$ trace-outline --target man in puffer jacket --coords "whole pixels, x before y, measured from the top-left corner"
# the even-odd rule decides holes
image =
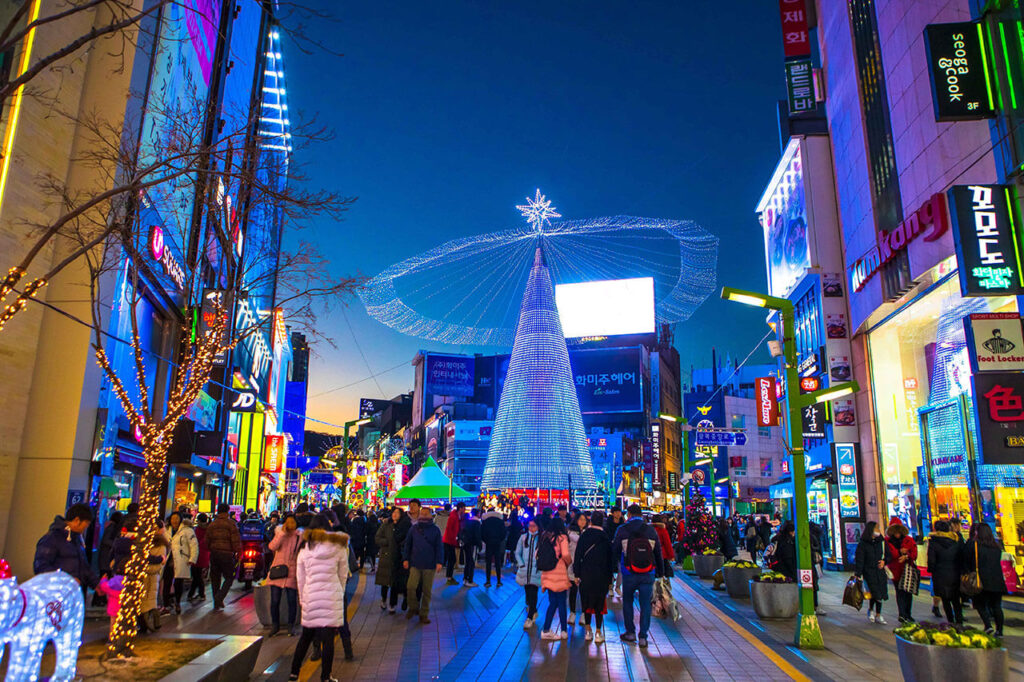
[[[35,574],[60,570],[72,576],[82,586],[83,594],[88,587],[95,588],[100,579],[92,569],[86,557],[82,535],[93,519],[93,513],[90,507],[84,504],[76,504],[69,508],[65,517],[56,516],[48,531],[37,543],[33,566]]]
[[[226,503],[219,503],[215,520],[208,525],[205,536],[210,555],[210,582],[214,609],[223,609],[225,600],[234,579],[236,563],[241,550],[241,540],[238,526],[229,516],[230,506]]]

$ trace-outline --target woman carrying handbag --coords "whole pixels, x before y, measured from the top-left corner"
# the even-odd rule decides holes
[[[972,526],[970,539],[964,551],[964,574],[961,581],[961,592],[968,596],[972,596],[974,605],[983,621],[986,632],[1003,637],[1004,616],[1001,604],[1003,595],[1007,593],[1006,583],[1002,573],[1001,561],[1002,551],[988,523],[977,523]]]
[[[298,596],[296,569],[296,563],[301,537],[294,514],[287,513],[282,524],[274,528],[274,535],[267,547],[273,552],[267,583],[271,589],[270,607],[272,622],[272,628],[268,636],[273,637],[281,631],[280,610],[282,593],[286,597],[288,605],[288,634],[293,637],[296,619]]]
[[[894,516],[890,520],[890,524],[886,532],[886,566],[890,571],[895,589],[900,623],[914,622],[912,615],[913,596],[917,593],[920,580],[920,572],[916,565],[918,551],[916,544],[899,518]]]

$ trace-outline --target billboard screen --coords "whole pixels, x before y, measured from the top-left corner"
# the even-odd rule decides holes
[[[429,394],[448,396],[473,396],[475,389],[474,373],[475,369],[474,357],[468,356],[452,356],[431,354],[426,357],[424,375],[424,391]]]
[[[811,265],[808,237],[806,207],[800,145],[795,140],[788,147],[758,207],[759,216],[764,235],[769,283],[769,293],[774,296],[786,296]]]
[[[643,411],[641,356],[639,347],[579,350],[570,352],[570,362],[581,410],[585,414]]]
[[[555,287],[556,301],[565,338],[653,333],[655,329],[653,278],[633,278],[629,279],[593,281],[569,284],[560,284]]]

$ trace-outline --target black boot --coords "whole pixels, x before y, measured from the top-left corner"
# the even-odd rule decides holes
[[[344,651],[344,657],[346,661],[350,661],[354,660],[353,648],[352,647],[351,635],[347,633],[344,633],[340,635]]]
[[[310,660],[315,662],[320,660],[322,656],[321,646],[318,641],[313,643],[312,654],[311,652]]]

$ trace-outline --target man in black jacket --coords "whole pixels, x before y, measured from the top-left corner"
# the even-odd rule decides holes
[[[481,520],[481,537],[485,547],[485,587],[491,587],[491,567],[493,563],[498,588],[502,586],[501,573],[501,566],[503,562],[506,535],[507,531],[503,516],[491,507]]]
[[[609,538],[614,538],[619,527],[625,523],[621,508],[617,506],[613,506],[609,515],[606,519],[604,525],[604,529]],[[618,563],[616,562],[613,569],[615,573],[614,593],[621,595],[622,581],[622,574],[618,569]]]
[[[656,530],[644,521],[641,506],[634,504],[627,509],[629,520],[616,531],[612,544],[613,554],[622,576],[622,600],[624,633],[619,637],[622,642],[638,642],[640,647],[646,647],[651,618],[653,590],[655,578],[664,576],[663,558]],[[640,601],[640,619],[639,638],[635,631],[633,600],[635,594]],[[638,543],[645,540],[650,543],[650,552],[631,549],[631,543]],[[646,566],[639,566],[633,563],[636,557],[646,558],[650,563]]]
[[[431,601],[433,583],[435,574],[441,570],[443,556],[441,531],[434,523],[430,509],[421,508],[418,521],[408,532],[403,547],[403,565],[409,572],[407,591],[410,604],[406,617],[408,620],[418,614],[421,624],[429,624],[429,609]]]
[[[93,520],[93,511],[88,505],[80,503],[71,506],[64,517],[56,516],[48,531],[37,543],[33,566],[35,574],[61,570],[70,575],[81,585],[84,597],[86,588],[95,588],[100,579],[92,569],[86,557],[82,534]]]
[[[479,518],[480,510],[473,509],[464,520],[463,526],[460,530],[459,537],[464,549],[465,563],[463,586],[468,587],[476,587],[477,583],[473,582],[477,548],[482,545],[482,530]]]

